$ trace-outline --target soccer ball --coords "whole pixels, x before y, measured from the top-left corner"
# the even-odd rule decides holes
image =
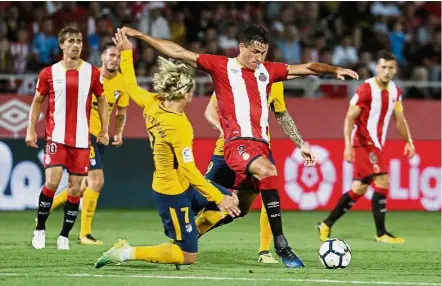
[[[329,239],[320,246],[319,253],[319,259],[321,263],[325,268],[329,269],[342,268],[346,268],[350,264],[351,258],[351,249],[349,245],[345,241],[338,239]]]

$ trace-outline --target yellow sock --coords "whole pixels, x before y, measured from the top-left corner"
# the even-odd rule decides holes
[[[223,217],[222,213],[219,211],[206,210],[198,216],[196,220],[195,220],[198,233],[201,235],[205,234],[208,231],[214,227]]]
[[[64,189],[64,190],[55,196],[51,207],[50,212],[51,212],[57,208],[63,205],[67,202],[67,189]]]
[[[260,247],[259,252],[265,251],[269,251],[270,249],[270,245],[272,238],[272,234],[265,207],[264,208],[264,204],[261,209],[260,218]]]
[[[91,234],[92,222],[95,212],[99,195],[99,193],[95,191],[88,187],[87,187],[84,192],[83,197],[83,205],[81,215],[81,226],[80,237],[83,237],[87,235],[87,234]]]
[[[164,243],[159,245],[153,246],[141,246],[135,247],[134,256],[134,260],[142,260],[155,263],[172,264],[184,264],[184,255],[182,251],[178,245],[168,243]]]

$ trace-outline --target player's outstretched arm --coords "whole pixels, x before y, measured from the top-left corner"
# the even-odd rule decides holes
[[[408,156],[410,158],[414,156],[416,152],[415,147],[413,142],[408,124],[404,114],[401,102],[399,101],[395,107],[394,112],[394,117],[397,129],[400,136],[405,140],[406,144],[404,150],[404,155]]]
[[[322,63],[316,62],[311,62],[311,63],[296,65],[288,65],[288,79],[293,79],[305,76],[314,75],[326,75],[330,74],[334,75],[339,79],[344,80],[346,75],[354,79],[358,80],[359,78],[358,74],[354,70],[346,69]]]
[[[153,37],[149,35],[146,35],[135,29],[127,27],[123,27],[121,30],[125,35],[135,37],[140,39],[147,43],[152,47],[161,53],[167,56],[175,59],[179,59],[185,61],[192,66],[195,67],[197,66],[197,60],[199,55],[195,53],[185,49],[179,45],[171,41]]]
[[[36,125],[39,117],[42,110],[42,105],[45,99],[45,95],[40,94],[40,92],[36,90],[30,109],[28,126],[27,129],[25,143],[26,141],[27,146],[35,148],[37,148],[37,140]]]
[[[114,42],[117,48],[121,53],[121,61],[120,66],[126,88],[131,98],[140,108],[144,108],[149,105],[155,101],[154,96],[155,94],[148,91],[140,87],[137,83],[134,67],[132,49],[133,49],[132,44],[127,38],[125,34],[120,31],[118,31],[113,38],[113,42]]]
[[[302,155],[305,160],[305,166],[314,166],[316,163],[316,159],[311,151],[306,145],[299,132],[293,119],[287,110],[280,112],[275,112],[275,116],[284,133],[294,142],[301,151]]]
[[[223,131],[221,126],[218,111],[218,106],[217,101],[215,101],[211,99],[208,104],[207,106],[204,114],[206,119],[212,127],[216,128],[221,134],[222,135],[223,135]]]
[[[351,134],[353,130],[355,122],[355,121],[361,112],[361,110],[359,106],[351,104],[347,112],[344,122],[344,134],[345,144],[344,159],[349,162],[353,162],[355,158],[351,140]]]

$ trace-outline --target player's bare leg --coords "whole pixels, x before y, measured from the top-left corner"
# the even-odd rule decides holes
[[[372,199],[372,212],[374,217],[376,228],[376,240],[379,242],[398,244],[401,244],[405,242],[404,238],[396,237],[387,231],[385,226],[386,208],[386,202],[388,194],[389,182],[388,174],[383,174],[374,177],[373,182],[374,191]]]
[[[97,205],[99,195],[102,188],[104,184],[104,174],[102,169],[98,169],[89,171],[88,175],[85,179],[82,185],[83,202],[83,206],[81,214],[81,229],[79,237],[78,236],[79,243],[87,245],[101,245],[103,242],[94,238],[92,235],[92,223],[95,212]]]
[[[46,227],[45,223],[50,214],[50,211],[54,196],[57,189],[61,180],[63,171],[63,167],[59,166],[50,167],[45,170],[45,183],[40,194],[39,198],[37,214],[37,222],[32,241],[32,246],[36,249],[40,249],[45,248],[45,237]]]
[[[352,208],[353,205],[358,201],[360,197],[364,195],[368,188],[370,184],[366,184],[364,180],[354,180],[352,184],[351,190],[346,193],[342,195],[335,207],[330,213],[328,217],[317,225],[321,241],[325,241],[330,238],[331,228],[338,219],[339,219]]]
[[[277,187],[277,174],[276,167],[267,159],[263,157],[259,157],[252,162],[249,167],[248,172],[252,174],[258,181],[258,188],[260,192],[263,203],[266,209],[270,226],[272,231],[276,253],[281,257],[285,266],[291,268],[300,268],[304,267],[302,260],[293,252],[286,239],[283,233],[282,218],[280,207],[280,199]]]
[[[57,249],[62,250],[69,250],[69,234],[75,222],[78,215],[79,205],[80,203],[81,185],[84,176],[80,176],[71,174],[69,176],[67,201],[65,205],[64,211],[65,211],[63,222],[63,226],[57,241]]]

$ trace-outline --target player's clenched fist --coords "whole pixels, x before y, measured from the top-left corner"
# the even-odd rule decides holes
[[[346,161],[351,163],[355,161],[355,157],[354,150],[352,146],[349,146],[345,148],[344,153],[344,160],[346,160]]]
[[[223,199],[218,205],[219,208],[222,212],[227,211],[231,217],[235,217],[240,215],[241,212],[239,208],[238,207],[239,202],[238,197],[234,194],[232,192],[232,196],[225,195]]]
[[[102,143],[100,144],[108,145],[109,141],[109,137],[107,132],[103,131],[102,131],[98,134],[97,138],[97,142]]]
[[[35,148],[38,148],[37,143],[37,135],[35,131],[36,130],[27,129],[26,137],[25,141],[27,146]]]

